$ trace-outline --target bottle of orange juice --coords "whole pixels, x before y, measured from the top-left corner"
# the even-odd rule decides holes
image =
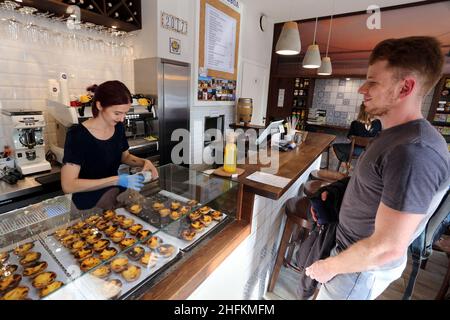
[[[224,157],[224,165],[223,167],[225,172],[232,173],[236,173],[237,155],[236,137],[234,133],[235,132],[232,132],[227,134],[226,139],[226,143]]]

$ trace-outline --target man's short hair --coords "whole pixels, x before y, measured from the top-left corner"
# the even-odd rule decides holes
[[[372,52],[368,63],[371,65],[378,61],[386,60],[389,67],[394,69],[399,80],[408,75],[413,74],[417,76],[421,82],[422,88],[421,95],[426,95],[437,82],[441,76],[444,63],[444,57],[441,50],[441,45],[439,41],[433,37],[423,36],[414,36],[396,39],[388,39],[378,43]]]

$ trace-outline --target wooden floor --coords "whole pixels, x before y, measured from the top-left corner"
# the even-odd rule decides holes
[[[445,254],[441,252],[434,251],[431,256],[426,266],[426,270],[420,269],[412,299],[415,300],[433,300],[438,292],[446,272],[448,264],[448,260]],[[297,297],[295,292],[298,274],[290,269],[282,268],[278,280],[272,293],[266,293],[266,299],[277,300],[296,300]],[[387,290],[376,300],[401,300],[411,269],[411,259],[409,259],[408,264],[401,278],[389,286]]]

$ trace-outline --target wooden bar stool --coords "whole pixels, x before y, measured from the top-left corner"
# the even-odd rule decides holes
[[[342,179],[346,177],[346,174],[341,173],[336,171],[324,169],[320,169],[322,170],[316,170],[312,171],[310,175],[313,180],[320,180],[328,182],[334,182]]]
[[[437,300],[444,300],[448,291],[450,283],[450,236],[442,236],[433,246],[433,250],[438,251],[440,251],[446,253],[448,259],[448,263],[446,275],[445,275],[442,283],[438,293],[435,298]]]
[[[305,239],[312,228],[312,223],[308,219],[309,200],[305,197],[298,196],[288,199],[285,206],[285,211],[287,218],[277,256],[274,268],[270,280],[268,290],[270,292],[272,291],[278,278],[282,265],[293,269],[299,271],[291,262],[292,256],[294,252],[295,244]]]

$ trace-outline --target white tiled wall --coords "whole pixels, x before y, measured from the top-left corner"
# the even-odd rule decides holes
[[[3,109],[14,109],[19,108],[46,111],[45,100],[47,96],[48,79],[57,77],[62,72],[68,73],[70,78],[68,82],[70,94],[84,94],[86,88],[94,83],[99,84],[108,80],[122,80],[133,92],[134,86],[133,65],[130,58],[126,59],[89,51],[77,51],[53,46],[45,47],[35,43],[28,43],[18,40],[5,39],[0,35],[0,99]],[[46,134],[46,142],[55,140],[55,122],[47,116],[48,124]],[[0,134],[0,149],[2,149],[9,137]]]

